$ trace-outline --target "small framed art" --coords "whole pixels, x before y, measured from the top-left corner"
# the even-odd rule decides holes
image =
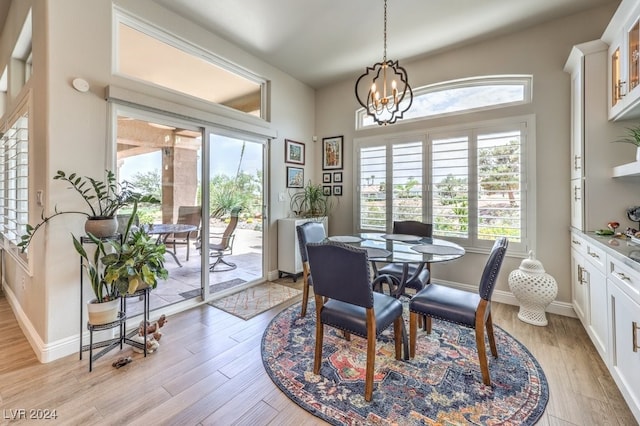
[[[336,137],[323,138],[322,153],[322,166],[323,170],[343,169],[343,136],[334,136]]]
[[[334,185],[333,188],[333,195],[336,196],[342,196],[342,185]]]
[[[332,182],[331,177],[331,173],[323,173],[323,183],[330,183]]]
[[[293,141],[285,138],[285,163],[299,164],[304,165],[305,163],[305,147],[304,143]]]
[[[303,188],[304,184],[304,169],[296,167],[287,167],[287,188]]]
[[[332,189],[330,185],[326,185],[328,186],[323,186],[323,195],[325,196],[329,196],[333,195],[331,193]]]
[[[342,183],[342,172],[334,172],[333,175],[333,182],[338,183]]]

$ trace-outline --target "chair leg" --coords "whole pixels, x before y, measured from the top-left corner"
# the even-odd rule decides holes
[[[222,256],[219,256],[213,264],[211,264],[209,268],[210,272],[215,272],[228,271],[236,269],[237,265],[233,263],[225,261]],[[221,263],[222,263],[228,266],[224,269],[220,269],[216,270],[216,266]]]
[[[476,341],[480,367],[483,379],[483,383],[488,386],[492,385],[491,384],[486,353],[485,343],[484,338],[484,327],[475,327]]]
[[[365,391],[365,401],[369,402],[372,398],[373,388],[374,383],[373,382],[375,362],[376,338],[375,333],[368,333],[367,340],[367,353],[366,368]]]
[[[415,358],[416,339],[417,339],[418,314],[411,311],[410,316],[410,335],[409,339],[410,349],[410,358]]]
[[[305,317],[306,315],[308,302],[309,292],[309,286],[307,282],[303,282],[303,293],[301,311],[300,317]]]
[[[189,261],[190,242],[189,241],[187,238],[186,251],[186,261]]]
[[[431,334],[432,328],[432,318],[429,316],[424,315],[424,328],[427,333],[427,334]]]
[[[395,348],[395,352],[396,360],[402,360],[402,345],[404,341],[403,336],[403,331],[404,323],[401,315],[394,322],[394,332]]]
[[[344,337],[346,341],[351,341],[351,334],[348,332],[344,330],[343,331],[343,337]]]
[[[489,313],[486,323],[486,329],[492,355],[496,358],[498,357],[497,348],[496,346],[494,334],[492,322],[491,313]]]
[[[316,325],[316,340],[314,362],[314,374],[319,374],[321,364],[323,344],[323,328],[324,324],[322,322],[318,321]]]

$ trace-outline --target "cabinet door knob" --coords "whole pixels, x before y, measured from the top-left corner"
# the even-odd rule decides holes
[[[599,255],[593,252],[589,252],[589,254],[591,257],[599,259],[600,258]]]
[[[635,322],[632,322],[632,338],[633,352],[638,352],[637,337],[637,331],[639,327],[638,326],[637,322],[633,321]]]
[[[574,244],[581,245],[581,242],[578,240],[572,239],[572,243]]]

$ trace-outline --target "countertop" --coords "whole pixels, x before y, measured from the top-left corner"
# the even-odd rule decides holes
[[[622,238],[610,236],[601,236],[592,231],[584,232],[572,228],[572,231],[591,241],[603,249],[609,254],[613,255],[618,259],[622,261],[626,264],[640,272],[640,245],[633,242],[627,237]]]

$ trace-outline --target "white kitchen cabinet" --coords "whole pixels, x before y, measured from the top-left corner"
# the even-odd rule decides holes
[[[638,337],[640,321],[640,305],[610,280],[608,288],[609,301],[611,312],[610,332],[611,342],[611,358],[609,369],[615,381],[636,419],[640,419],[640,350],[638,346]]]
[[[608,358],[608,317],[606,276],[604,266],[593,262],[589,258],[585,258],[582,274],[588,290],[588,313],[585,328],[601,357],[605,362]]]
[[[585,327],[586,328],[588,323],[589,311],[588,296],[589,292],[588,283],[584,269],[584,257],[577,251],[572,249],[571,254],[571,264],[572,270],[571,274],[572,282],[572,304],[577,316]]]
[[[626,133],[625,124],[609,121],[607,114],[607,85],[608,45],[601,40],[596,40],[574,46],[563,69],[571,75],[571,114],[570,167],[571,227],[583,231],[603,229],[609,221],[625,222],[626,218],[625,210],[631,200],[636,198],[637,189],[635,183],[611,178],[613,168],[635,159],[635,153],[628,144],[612,144],[611,142],[618,139]]]
[[[602,40],[609,45],[608,53],[609,63],[607,72],[608,90],[608,115],[611,120],[631,119],[640,116],[640,0],[623,0],[609,23],[602,36]]]
[[[591,233],[587,234],[572,230],[571,236],[572,282],[572,302],[577,315],[583,324],[591,340],[610,372],[636,419],[640,419],[640,329],[640,262],[633,260],[640,248],[622,239],[595,236]]]
[[[287,218],[278,220],[278,267],[279,277],[285,275],[291,275],[295,282],[298,275],[302,273],[303,269],[300,254],[300,250],[297,235],[296,227],[310,221],[315,221],[323,223],[325,230],[328,236],[328,217],[320,217],[318,218]]]
[[[606,360],[608,356],[608,320],[606,274],[606,252],[580,236],[575,232],[571,233],[571,258],[572,304],[575,312],[585,328],[601,357]]]

